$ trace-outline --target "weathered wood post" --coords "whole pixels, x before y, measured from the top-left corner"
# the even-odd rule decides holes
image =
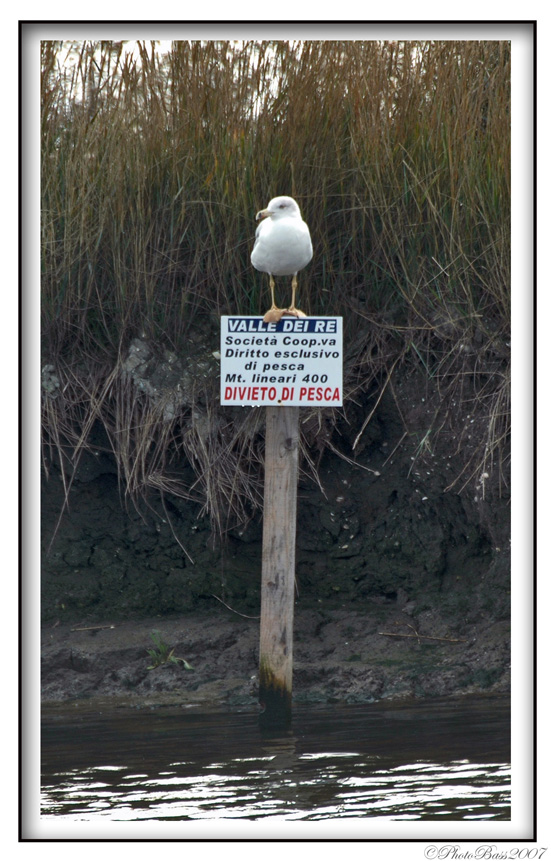
[[[295,576],[296,513],[299,439],[299,407],[270,407],[266,408],[265,473],[262,562],[260,641],[259,680],[259,699],[262,709],[262,723],[284,725],[290,723],[292,710],[293,632]]]

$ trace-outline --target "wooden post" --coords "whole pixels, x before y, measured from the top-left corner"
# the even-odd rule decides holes
[[[265,476],[263,531],[260,638],[259,699],[262,707],[261,722],[268,726],[286,726],[291,721],[295,568],[296,510],[299,437],[299,407],[269,407],[266,411]]]

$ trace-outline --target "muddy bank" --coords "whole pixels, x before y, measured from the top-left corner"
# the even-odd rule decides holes
[[[372,602],[362,610],[297,611],[295,628],[294,701],[315,703],[330,702],[363,703],[389,698],[432,697],[479,692],[507,692],[510,682],[508,622],[480,621],[476,624],[448,623],[435,610],[426,610],[413,619],[406,605],[401,607],[395,602]],[[128,705],[160,704],[205,705],[218,704],[256,706],[259,620],[239,618],[222,607],[213,607],[208,613],[130,621],[99,620],[77,624],[44,625],[42,639],[42,697],[47,702],[109,697]],[[159,630],[163,642],[173,650],[173,656],[185,659],[194,671],[186,670],[182,662],[161,664],[153,669],[149,650],[155,647],[150,633]]]
[[[352,421],[351,408],[339,427],[339,453],[303,444],[298,492],[297,550],[297,589],[302,609],[345,609],[370,600],[406,597],[419,609],[427,606],[474,621],[480,613],[488,613],[496,620],[509,616],[509,498],[485,477],[460,493],[458,479],[469,451],[458,457],[455,435],[438,448],[419,444],[423,426],[423,398],[420,392],[410,399],[412,412],[418,405],[417,426],[407,436],[393,400],[384,398],[353,452],[352,445],[359,420]],[[259,614],[262,514],[254,512],[247,522],[229,529],[223,541],[216,539],[202,504],[153,491],[136,508],[128,498],[99,427],[94,435],[98,448],[84,453],[73,476],[66,508],[64,484],[54,462],[43,482],[42,511],[43,570],[41,602],[43,621],[73,621],[85,617],[136,618],[161,614],[180,614],[211,607],[213,593],[242,613]],[[467,416],[465,427],[476,446],[476,434]],[[314,479],[306,461],[317,461]],[[179,465],[181,473],[192,470],[185,462]]]
[[[358,440],[358,430],[371,402],[348,406],[330,448],[321,446],[322,427],[308,444],[308,421],[322,421],[314,414],[301,425],[303,450],[298,492],[294,698],[301,702],[367,702],[387,697],[442,696],[477,691],[505,691],[509,683],[509,501],[503,487],[484,473],[464,489],[458,479],[480,441],[481,430],[469,415],[456,410],[454,431],[431,443],[425,428],[434,405],[428,405],[423,380],[411,378],[397,380],[393,397],[385,394]],[[42,539],[43,699],[49,701],[96,696],[126,696],[139,701],[175,697],[177,701],[255,703],[259,631],[257,618],[260,612],[261,514],[253,512],[248,522],[229,529],[223,542],[216,540],[201,503],[154,492],[137,508],[127,498],[100,427],[90,435],[97,447],[86,450],[72,475],[68,509],[60,473],[52,461],[42,484]],[[147,670],[147,653],[154,629],[160,630],[165,642],[194,667],[193,673],[174,663]],[[193,477],[190,464],[180,463],[178,474]],[[114,625],[97,631],[74,630],[102,625]]]

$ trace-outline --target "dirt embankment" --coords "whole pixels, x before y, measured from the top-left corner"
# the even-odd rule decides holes
[[[452,435],[445,446],[421,446],[425,407],[422,394],[411,389],[408,436],[392,399],[384,397],[354,451],[346,433],[356,435],[344,421],[339,428],[342,457],[327,449],[318,460],[318,481],[301,472],[298,499],[294,697],[298,700],[362,702],[397,696],[439,696],[477,691],[506,691],[509,683],[509,500],[499,497],[484,475],[460,494],[453,480],[461,471],[457,439]],[[64,499],[62,484],[54,466],[43,486],[43,698],[47,701],[114,695],[136,701],[172,698],[184,702],[255,703],[259,629],[260,613],[261,519],[255,515],[246,526],[233,528],[222,546],[214,541],[200,505],[165,495],[164,503],[153,495],[140,512],[122,501],[113,462],[102,448],[98,432],[98,449],[82,458],[60,526],[55,530]],[[192,673],[173,661],[148,671],[148,649],[155,648],[150,635],[157,628],[166,644],[195,668]],[[458,433],[476,434],[467,416]]]
[[[510,681],[509,656],[509,625],[505,621],[451,626],[430,609],[413,619],[407,604],[401,607],[391,602],[375,602],[361,611],[298,611],[295,620],[294,695],[296,702],[369,702],[385,698],[439,696],[480,691],[507,692]],[[223,608],[178,618],[153,618],[134,621],[49,625],[43,628],[42,692],[44,701],[62,701],[94,697],[116,697],[129,704],[158,703],[253,705],[257,702],[257,677],[259,621],[237,617]],[[174,658],[184,658],[194,671],[186,670],[182,662],[169,661],[149,670],[152,660],[148,650],[156,648],[150,633],[160,631],[162,642],[172,650]]]

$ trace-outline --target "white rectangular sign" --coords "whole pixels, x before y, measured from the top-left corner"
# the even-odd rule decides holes
[[[249,406],[342,406],[342,317],[308,317],[304,318],[284,317],[278,322],[265,323],[262,317],[244,316],[221,316],[221,404]]]

